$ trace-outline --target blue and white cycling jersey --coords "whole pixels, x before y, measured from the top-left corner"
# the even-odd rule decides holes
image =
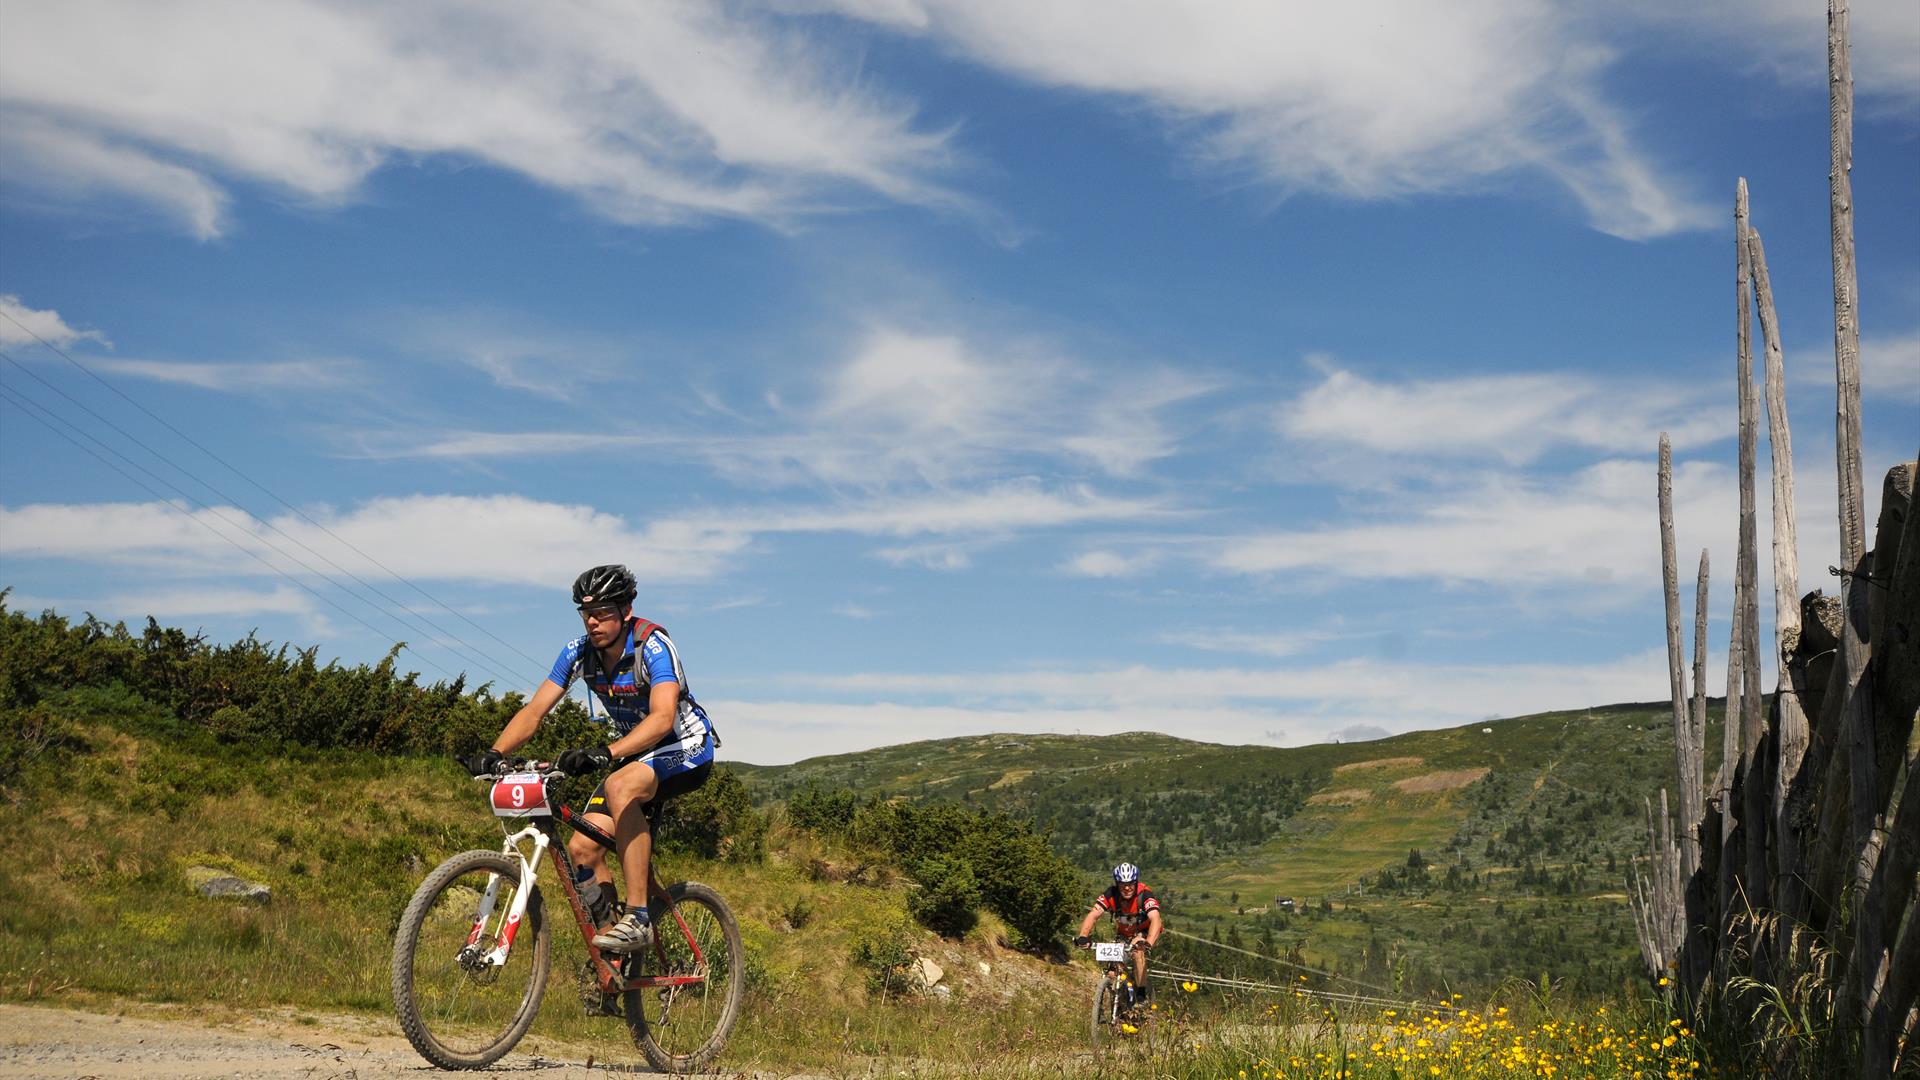
[[[711,754],[707,747],[712,728],[706,715],[687,689],[684,671],[670,639],[657,627],[642,642],[636,659],[633,622],[628,624],[623,656],[611,672],[605,670],[586,635],[572,640],[562,649],[548,678],[566,691],[584,674],[590,690],[606,708],[605,719],[613,740],[625,736],[644,720],[649,711],[652,685],[675,682],[680,688],[678,714],[673,728],[655,746],[644,752],[646,757],[679,755],[695,759]]]

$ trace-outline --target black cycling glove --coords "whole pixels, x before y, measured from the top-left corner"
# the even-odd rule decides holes
[[[1089,946],[1092,940],[1090,936],[1084,935],[1079,935],[1073,938],[1073,946],[1083,948]]]
[[[491,748],[458,758],[459,763],[473,776],[489,775],[497,772],[505,759],[503,754],[497,750]]]
[[[569,749],[559,756],[556,763],[560,771],[572,776],[579,776],[605,769],[613,760],[608,746],[593,747]]]

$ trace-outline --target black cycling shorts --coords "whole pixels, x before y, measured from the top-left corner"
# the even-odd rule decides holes
[[[685,771],[676,772],[660,780],[655,797],[642,805],[649,822],[657,819],[660,808],[667,801],[697,789],[707,781],[711,773],[712,763],[707,762]],[[606,781],[604,777],[585,804],[584,813],[611,816],[606,801]],[[608,776],[641,759],[638,755],[615,763]]]

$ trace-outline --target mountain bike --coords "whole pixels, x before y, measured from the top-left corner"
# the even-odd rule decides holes
[[[1136,1033],[1138,1029],[1130,1021],[1133,1009],[1132,994],[1133,985],[1128,958],[1129,946],[1124,942],[1095,942],[1090,945],[1096,961],[1104,966],[1097,980],[1093,999],[1090,1028],[1091,1041],[1097,1050],[1116,1038]]]
[[[649,867],[648,894],[655,930],[651,948],[626,955],[604,953],[591,943],[597,929],[577,890],[566,844],[557,841],[558,821],[612,850],[615,840],[555,800],[551,785],[566,775],[548,763],[531,763],[474,779],[491,781],[490,802],[505,831],[523,821],[498,850],[472,850],[453,855],[425,877],[401,916],[394,942],[391,984],[396,1013],[408,1040],[425,1059],[443,1069],[484,1069],[508,1053],[529,1030],[545,994],[552,957],[545,907],[537,876],[542,854],[547,854],[587,950],[592,992],[600,996],[599,1010],[625,1019],[635,1044],[652,1067],[680,1073],[707,1067],[720,1053],[737,1018],[744,987],[744,954],[739,925],[724,899],[708,885],[682,881],[663,888]]]

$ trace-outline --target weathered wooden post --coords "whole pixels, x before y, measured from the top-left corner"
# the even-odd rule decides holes
[[[1694,753],[1696,760],[1704,771],[1704,742],[1707,723],[1707,697],[1705,687],[1707,660],[1706,638],[1709,606],[1709,551],[1703,547],[1700,558],[1697,576],[1694,639],[1693,674],[1694,693],[1692,711]]]
[[[1691,878],[1700,865],[1700,855],[1696,826],[1700,811],[1701,766],[1693,756],[1694,740],[1687,693],[1673,520],[1671,444],[1667,432],[1659,436],[1657,489],[1665,603],[1667,643],[1676,764],[1679,778],[1679,836],[1682,878]]]
[[[1765,386],[1772,479],[1772,536],[1778,677],[1775,694],[1776,752],[1773,768],[1772,815],[1775,844],[1774,895],[1778,909],[1795,920],[1806,920],[1803,841],[1791,824],[1789,801],[1808,745],[1809,733],[1802,695],[1805,688],[1805,671],[1794,658],[1800,634],[1797,568],[1797,535],[1791,438],[1785,399],[1783,356],[1777,314],[1760,232],[1749,229],[1750,260],[1765,357]]]
[[[1765,718],[1759,681],[1757,555],[1754,473],[1757,448],[1756,404],[1752,368],[1749,292],[1751,285],[1748,190],[1745,178],[1739,179],[1736,190],[1737,374],[1739,432],[1739,520],[1737,573],[1740,586],[1738,602],[1741,609],[1742,756],[1743,796],[1739,813],[1746,841],[1743,877],[1747,901],[1757,909],[1769,905],[1767,857],[1769,791],[1764,782],[1764,762],[1761,757]],[[1763,967],[1761,952],[1755,951],[1756,969]]]
[[[1741,755],[1740,737],[1743,707],[1741,692],[1743,666],[1740,656],[1743,611],[1742,596],[1736,561],[1733,589],[1734,597],[1726,675],[1726,702],[1723,720],[1723,756],[1718,776],[1717,797],[1721,811],[1719,879],[1717,893],[1718,931],[1721,935],[1721,946],[1716,955],[1716,964],[1723,981],[1726,973],[1719,961],[1726,951],[1734,899],[1739,890],[1739,879],[1744,850],[1734,844],[1735,826],[1739,816],[1733,803],[1734,782]]]
[[[1860,418],[1858,295],[1850,172],[1852,144],[1852,88],[1848,0],[1829,0],[1830,210],[1833,273],[1836,391],[1836,448],[1843,600],[1841,660],[1845,670],[1845,730],[1851,771],[1849,848],[1854,854],[1854,939],[1848,965],[1844,1021],[1862,1025],[1861,1074],[1881,1076],[1890,1073],[1890,1041],[1874,1022],[1880,983],[1872,974],[1881,951],[1880,915],[1865,908],[1880,850],[1874,819],[1882,804],[1877,792],[1870,684],[1862,679],[1868,660],[1863,587],[1851,574],[1872,569],[1865,562],[1864,510]]]

